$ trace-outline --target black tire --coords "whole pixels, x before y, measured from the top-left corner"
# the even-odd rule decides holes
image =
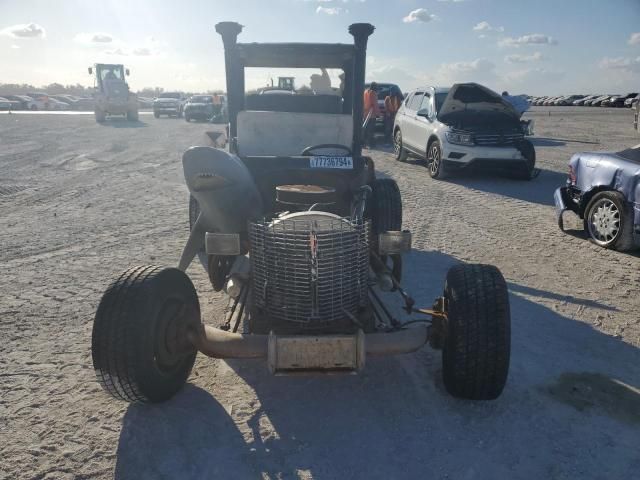
[[[154,116],[155,118],[159,118],[160,117],[160,113],[154,111]]]
[[[372,220],[372,229],[374,234],[382,233],[386,231],[398,231],[402,229],[402,205],[401,194],[397,184],[394,179],[375,179],[371,185],[372,191],[371,198],[368,202],[368,212],[366,216]]]
[[[184,117],[186,122],[189,123],[190,123],[191,119],[188,115],[187,116],[186,113]]]
[[[105,112],[99,109],[94,110],[94,114],[96,122],[101,123],[105,122],[106,118],[106,116]]]
[[[456,265],[450,269],[447,275],[444,294],[447,301],[447,331],[442,355],[443,361],[443,381],[448,392],[455,397],[473,400],[491,400],[496,398],[502,393],[508,374],[510,358],[510,311],[507,286],[502,274],[496,267],[488,265]]]
[[[520,180],[529,181],[536,177],[536,172],[535,168],[536,162],[536,154],[534,145],[530,141],[526,139],[520,143],[517,148],[525,159],[526,163],[521,170],[516,173],[516,178]]]
[[[432,178],[437,179],[443,179],[446,177],[446,173],[445,168],[443,164],[442,157],[442,151],[440,143],[438,140],[434,140],[428,145],[427,152],[427,166],[429,174]]]
[[[31,104],[30,110],[33,111],[37,111],[38,109],[37,105],[33,104],[32,106]]]
[[[126,116],[128,121],[138,121],[139,119],[139,114],[137,110],[132,110],[128,111]]]
[[[371,185],[372,191],[371,198],[367,203],[367,210],[364,217],[371,219],[373,237],[371,243],[372,248],[376,253],[378,249],[377,242],[378,234],[388,231],[400,231],[402,228],[402,205],[401,194],[397,184],[394,179],[375,179]],[[401,255],[392,255],[388,257],[384,255],[380,257],[382,261],[391,271],[397,281],[401,283],[402,277],[402,259]]]
[[[394,135],[394,149],[395,159],[402,162],[406,161],[408,157],[408,152],[403,148],[402,135],[401,131],[398,127]]]
[[[594,195],[589,202],[585,210],[584,219],[584,229],[592,242],[604,248],[615,249],[619,251],[626,251],[634,248],[633,231],[633,221],[632,214],[623,195],[618,192],[612,191],[604,191]],[[606,209],[608,205],[611,209],[610,212],[612,216],[609,218],[598,219],[598,209]],[[602,227],[606,229],[605,224],[601,224],[598,228],[597,223],[606,221],[611,227],[611,237],[602,234]]]
[[[182,388],[192,369],[198,351],[185,339],[188,328],[197,328],[200,324],[200,309],[197,295],[192,283],[185,273],[177,269],[151,266],[142,266],[129,269],[110,285],[102,298],[95,317],[92,335],[92,359],[97,378],[104,389],[115,398],[131,402],[161,402],[169,399]],[[174,340],[172,352],[167,345],[168,338]]]

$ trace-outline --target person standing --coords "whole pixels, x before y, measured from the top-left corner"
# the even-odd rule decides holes
[[[364,144],[371,148],[375,147],[375,134],[376,118],[381,113],[378,105],[377,82],[372,82],[369,88],[364,91],[364,106],[363,111],[366,123]]]
[[[400,107],[401,103],[400,93],[394,91],[390,91],[388,96],[386,96],[384,101],[385,109],[384,123],[385,143],[390,144],[392,140],[392,131],[395,119],[395,116]]]

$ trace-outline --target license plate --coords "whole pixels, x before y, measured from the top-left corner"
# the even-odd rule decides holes
[[[353,169],[353,158],[344,156],[314,156],[310,158],[310,168],[322,168],[345,169]]]

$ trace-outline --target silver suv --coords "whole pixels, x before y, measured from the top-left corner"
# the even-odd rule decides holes
[[[407,96],[396,116],[394,127],[394,149],[396,158],[403,162],[410,154],[426,161],[431,177],[441,179],[449,173],[469,167],[488,169],[505,170],[515,173],[518,178],[529,180],[534,177],[535,163],[535,150],[531,142],[526,139],[519,113],[503,97],[483,86],[473,83],[455,84],[452,88],[427,87],[416,89]]]

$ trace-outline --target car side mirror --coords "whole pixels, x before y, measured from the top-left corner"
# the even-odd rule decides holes
[[[88,74],[90,75],[94,74],[93,73],[92,67],[88,67]]]
[[[419,116],[425,118],[430,121],[432,120],[430,113],[430,110],[426,108],[425,108],[423,109],[422,109],[417,112],[417,116]]]
[[[127,68],[125,71],[126,76],[129,76],[130,74],[130,70]]]

